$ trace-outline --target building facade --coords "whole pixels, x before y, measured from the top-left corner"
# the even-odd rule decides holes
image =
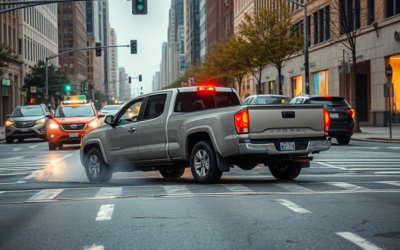
[[[160,72],[158,71],[157,73],[156,71],[153,77],[152,88],[152,92],[156,92],[156,91],[160,90]]]
[[[119,79],[121,79],[121,81],[119,85],[119,93],[118,99],[119,101],[124,103],[128,102],[131,98],[131,86],[128,81],[128,75],[126,72],[124,67],[120,67],[119,70]]]
[[[86,2],[71,2],[69,3],[58,3],[58,21],[59,53],[61,53],[68,49],[80,47],[85,47],[87,43],[86,34]],[[59,63],[61,68],[67,75],[71,81],[71,82],[76,84],[86,80],[88,78],[87,69],[87,51],[77,51],[72,53],[66,54],[59,57]]]
[[[207,47],[209,51],[217,44],[230,37],[234,34],[234,0],[226,0],[224,1],[207,1]]]
[[[184,11],[185,19],[185,37],[186,65],[189,67],[194,65],[200,62],[200,52],[201,48],[200,43],[200,0],[185,0]]]
[[[354,26],[358,31],[356,47],[356,62],[352,61],[350,52],[338,39],[346,35],[340,33],[339,25],[334,25],[331,20],[339,20],[341,13],[335,12],[337,1],[320,0],[309,3],[308,12],[308,17],[310,25],[310,44],[309,53],[310,81],[309,86],[310,94],[333,95],[344,96],[353,106],[351,73],[355,62],[357,66],[357,74],[356,93],[358,110],[357,114],[362,126],[387,126],[389,103],[384,94],[384,83],[388,81],[385,76],[385,67],[390,64],[393,69],[394,96],[392,105],[394,112],[393,120],[399,123],[400,97],[400,8],[398,1],[388,0],[355,0],[361,7],[361,12],[354,20]],[[304,80],[304,59],[301,53],[291,59],[283,69],[282,73],[284,94],[293,97],[307,92]],[[267,68],[264,74],[265,89],[267,93],[273,92],[274,82],[278,78],[276,70],[272,68]],[[293,24],[303,21],[303,10],[293,7]]]
[[[116,100],[119,95],[119,78],[118,57],[118,49],[119,48],[115,47],[109,49],[110,53],[110,59],[111,63],[110,68],[110,75],[109,90],[109,94],[111,98],[111,99]],[[113,27],[110,30],[110,38],[111,42],[109,45],[114,46],[118,45],[117,40],[117,35]]]
[[[206,55],[207,53],[207,19],[208,11],[207,6],[207,0],[200,0],[200,56],[202,60]],[[213,3],[217,1],[211,1]]]
[[[87,46],[94,47],[97,42],[102,42],[102,7],[101,3],[97,2],[86,2],[86,10],[87,32]],[[88,74],[88,79],[89,83],[93,84],[96,90],[100,91],[104,93],[104,72],[103,74],[104,64],[103,56],[96,56],[95,50],[87,50],[88,62],[87,68]]]
[[[255,0],[235,0],[234,5],[234,33],[238,33],[240,24],[244,20],[245,16],[245,14],[253,15],[253,14],[255,10]],[[243,78],[242,85],[241,98],[245,98],[250,95],[255,94],[256,89],[254,85],[255,84],[254,77],[253,75],[249,73]]]
[[[168,64],[168,47],[167,42],[164,42],[162,45],[162,57],[160,65],[160,87],[161,89],[167,86],[168,86]]]
[[[11,113],[17,105],[24,104],[26,103],[26,94],[21,91],[23,86],[22,67],[23,61],[20,59],[12,59],[8,64],[8,68],[3,75],[0,75],[0,124],[4,124],[7,115]],[[13,11],[6,13],[0,15],[0,44],[4,44],[13,50],[15,55],[19,55],[23,45],[19,42],[18,35],[18,11]],[[8,6],[1,6],[0,9],[8,8]]]
[[[109,11],[109,5],[108,1],[103,1],[102,4],[102,18],[101,22],[102,38],[102,46],[106,46],[110,45],[110,32]],[[109,86],[111,70],[110,50],[108,49],[103,49],[103,62],[104,70],[103,68],[104,78],[104,90],[106,94],[109,94]]]

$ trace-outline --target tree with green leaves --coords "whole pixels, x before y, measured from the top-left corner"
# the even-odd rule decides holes
[[[5,44],[0,44],[0,77],[2,77],[8,69],[8,65],[10,61],[17,58],[17,57],[14,52],[10,47]]]

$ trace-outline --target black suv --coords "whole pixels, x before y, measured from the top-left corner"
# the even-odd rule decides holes
[[[343,97],[333,96],[326,96],[316,95],[312,96],[308,95],[301,95],[296,97],[291,100],[290,104],[323,104],[325,108],[330,114],[330,124],[328,134],[332,137],[336,138],[337,142],[342,145],[348,145],[354,130],[354,118],[355,112]]]

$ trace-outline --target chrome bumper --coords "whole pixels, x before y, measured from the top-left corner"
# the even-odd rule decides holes
[[[273,143],[261,144],[243,143],[239,144],[239,148],[240,154],[259,154],[276,155],[299,154],[308,154],[316,152],[325,151],[329,150],[331,146],[331,141],[329,140],[320,140],[318,141],[310,141],[308,144],[307,149],[303,150],[287,151],[278,151]]]

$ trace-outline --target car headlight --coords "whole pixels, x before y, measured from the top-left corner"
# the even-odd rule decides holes
[[[49,127],[51,128],[49,129],[58,129],[59,127],[59,125],[55,123],[51,123]]]
[[[45,118],[41,118],[43,119],[40,119],[36,121],[35,122],[36,125],[40,125],[45,123]]]
[[[93,121],[89,123],[89,127],[94,128],[98,127],[98,121],[96,120],[97,121]]]
[[[5,122],[5,126],[7,127],[14,126],[14,122],[7,120]]]

